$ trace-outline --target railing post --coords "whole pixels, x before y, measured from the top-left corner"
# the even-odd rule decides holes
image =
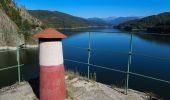
[[[90,38],[90,33],[89,31],[88,38],[88,79],[89,81],[90,72],[90,68],[89,70],[90,65],[89,67],[90,61],[91,51]]]
[[[133,34],[131,32],[130,37],[130,48],[128,54],[128,62],[127,73],[126,86],[126,96],[128,94],[129,82],[129,72],[131,64],[132,52],[132,42]]]
[[[18,81],[20,85],[21,80],[20,77],[21,79],[20,74],[20,60],[19,55],[20,57],[19,52],[19,33],[16,33],[16,56],[18,69]]]

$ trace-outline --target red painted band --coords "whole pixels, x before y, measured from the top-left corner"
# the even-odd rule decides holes
[[[40,100],[65,100],[66,94],[66,88],[64,76],[64,66],[62,63],[61,65],[53,66],[40,66]]]

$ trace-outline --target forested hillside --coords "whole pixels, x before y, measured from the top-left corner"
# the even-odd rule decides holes
[[[45,24],[49,27],[62,28],[67,28],[82,27],[87,27],[90,23],[85,19],[78,17],[77,17],[67,14],[55,11],[39,10],[30,10],[29,13],[31,14],[45,23],[47,23]]]
[[[157,15],[150,16],[137,20],[129,21],[121,24],[116,27],[120,29],[131,30],[137,29],[141,30],[145,30],[149,32],[170,32],[170,12],[164,12],[166,13],[162,13]]]
[[[71,28],[80,27],[97,26],[111,26],[131,20],[135,19],[139,19],[139,17],[120,17],[110,18],[112,17],[106,18],[96,18],[98,17],[92,18],[82,18],[74,16],[64,13],[56,11],[40,10],[30,10],[29,13],[31,14],[45,23],[46,23],[47,27],[64,28]]]

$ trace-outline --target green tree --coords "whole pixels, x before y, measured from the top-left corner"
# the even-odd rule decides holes
[[[30,32],[30,31],[32,28],[28,21],[26,20],[25,19],[22,23],[21,30],[20,28],[20,33],[24,35],[25,42],[25,46],[26,45],[30,38],[31,33]]]

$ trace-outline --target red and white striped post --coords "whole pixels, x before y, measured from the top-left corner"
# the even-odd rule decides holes
[[[65,100],[66,94],[66,88],[64,76],[64,69],[63,58],[62,43],[62,39],[67,37],[58,31],[52,28],[47,28],[49,29],[45,29],[45,30],[35,34],[34,37],[39,38],[39,49],[40,75],[40,100]]]

